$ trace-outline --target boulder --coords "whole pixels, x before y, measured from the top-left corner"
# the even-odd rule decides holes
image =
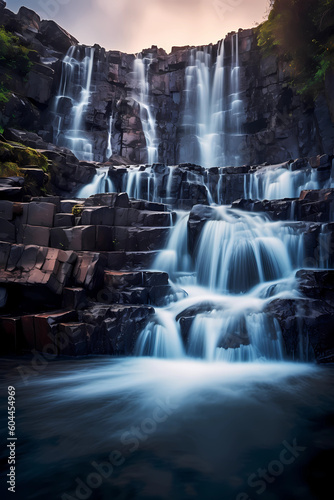
[[[315,360],[320,363],[334,360],[334,308],[333,304],[326,301],[306,298],[304,299],[277,299],[271,302],[265,311],[277,320],[281,328],[287,356],[291,359],[298,359],[304,361],[308,361]]]
[[[37,70],[40,69],[35,65],[35,69],[29,72],[28,79],[26,86],[26,94],[28,98],[32,99],[40,104],[47,104],[50,99],[52,95],[52,89],[54,81],[53,76],[48,76]]]
[[[210,220],[219,220],[219,216],[217,212],[214,208],[208,206],[200,205],[195,205],[192,209],[189,215],[188,228],[189,242],[189,246],[190,250],[195,249],[198,241],[198,239],[206,222]]]
[[[94,326],[83,323],[73,322],[69,323],[67,322],[58,324],[58,331],[56,337],[55,336],[59,355],[66,356],[82,356],[90,354],[90,340],[95,328]]]
[[[23,6],[19,9],[17,16],[17,18],[20,22],[24,30],[29,29],[31,32],[38,33],[40,26],[40,20],[41,22],[39,15],[34,12],[34,11]],[[1,2],[4,3],[5,5],[5,2]]]
[[[40,33],[37,37],[42,43],[60,53],[65,54],[70,47],[79,43],[74,37],[67,32],[54,21],[42,21],[40,25]]]

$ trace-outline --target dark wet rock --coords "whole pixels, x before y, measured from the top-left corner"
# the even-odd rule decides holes
[[[58,52],[62,53],[66,53],[71,46],[79,43],[76,39],[57,24],[53,21],[42,21],[40,24],[40,33],[37,38],[43,43]]]
[[[54,227],[69,227],[74,226],[75,222],[75,216],[70,213],[59,213],[55,215],[54,222]]]
[[[8,221],[1,218],[0,221],[0,240],[3,241],[11,243],[16,243],[16,234],[15,225]]]
[[[33,202],[29,203],[28,216],[27,224],[34,226],[38,226],[53,227],[54,217],[56,209],[55,205],[50,203],[43,203]]]
[[[296,276],[299,281],[299,288],[303,295],[304,296],[313,299],[324,300],[334,305],[334,270],[323,271],[305,270],[301,270],[297,272]]]
[[[204,226],[207,221],[212,220],[219,220],[219,216],[216,210],[212,207],[205,206],[201,205],[195,205],[192,209],[189,216],[188,226],[189,242],[189,249],[193,251],[196,247],[199,237]]]
[[[304,299],[277,299],[270,303],[265,311],[276,318],[281,328],[287,356],[291,359],[308,361],[313,360],[320,362],[334,357],[334,308],[333,304],[319,298],[315,299],[306,298]]]
[[[334,189],[324,189],[320,190],[316,190],[302,191],[300,195],[299,199],[274,200],[270,201],[266,200],[260,201],[248,200],[240,198],[232,203],[232,208],[241,210],[267,213],[272,220],[292,220],[320,222],[322,223],[331,221],[331,216],[333,212],[334,202]]]

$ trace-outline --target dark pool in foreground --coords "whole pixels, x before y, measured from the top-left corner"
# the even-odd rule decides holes
[[[334,453],[334,367],[286,363],[227,364],[189,360],[164,360],[148,358],[130,358],[124,359],[92,358],[83,360],[51,361],[34,376],[22,381],[17,366],[31,367],[29,359],[1,360],[2,381],[1,394],[5,398],[8,385],[16,386],[17,397],[17,486],[15,499],[170,499],[300,499],[304,500],[322,498],[321,490],[325,487],[331,488]],[[2,488],[7,474],[7,451],[2,448]],[[3,398],[1,416],[6,412],[6,399]],[[6,422],[4,418],[2,435],[6,438]]]

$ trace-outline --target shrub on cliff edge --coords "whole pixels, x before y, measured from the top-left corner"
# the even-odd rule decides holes
[[[334,0],[275,0],[271,9],[268,20],[261,25],[258,30],[258,44],[267,54],[275,52],[283,59],[289,62],[294,78],[293,82],[297,87],[300,93],[312,95],[314,97],[323,90],[326,73],[331,69],[334,70]]]

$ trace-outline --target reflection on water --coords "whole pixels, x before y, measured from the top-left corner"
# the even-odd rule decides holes
[[[333,420],[333,385],[334,375],[332,367],[317,367],[313,365],[281,363],[259,363],[247,364],[211,363],[191,359],[165,360],[151,358],[99,359],[52,362],[26,385],[21,383],[16,368],[19,363],[29,365],[29,361],[5,360],[2,368],[9,374],[1,394],[6,394],[6,383],[17,386],[18,480],[18,499],[88,498],[99,499],[225,499],[257,498],[264,487],[263,499],[281,499],[285,498],[308,499],[319,498],[320,485],[328,483],[334,447]],[[258,469],[271,470],[267,480],[259,477]],[[283,455],[290,464],[279,463]]]

